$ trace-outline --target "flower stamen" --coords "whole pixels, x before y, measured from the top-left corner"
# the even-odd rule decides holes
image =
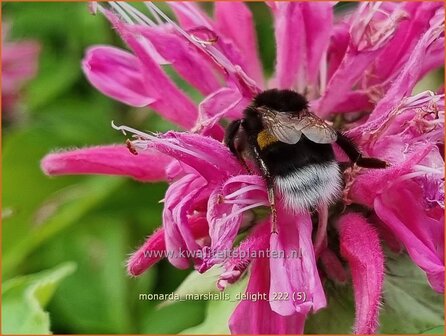
[[[132,19],[127,15],[126,11],[124,11],[118,3],[114,2],[109,2],[109,4],[122,18],[122,19],[126,21],[126,23],[131,24],[133,25],[134,23]]]
[[[253,204],[254,202],[258,203],[259,202],[263,202],[262,200],[258,199],[244,199],[228,200],[224,199],[223,202],[223,203],[228,204],[236,204],[240,205]]]
[[[130,153],[132,153],[134,155],[138,155],[138,152],[131,141],[128,138],[126,141],[126,145]]]
[[[241,188],[234,192],[230,194],[225,196],[224,200],[229,200],[234,198],[240,195],[250,191],[257,190],[264,191],[264,188],[260,186],[256,185],[249,185],[242,188]]]
[[[117,130],[122,132],[125,135],[127,135],[126,131],[127,132],[134,133],[132,134],[137,135],[143,139],[152,140],[158,139],[156,136],[148,134],[149,133],[142,132],[133,128],[123,125],[119,126],[115,125],[114,121],[112,121],[111,124],[113,128]]]
[[[269,206],[268,202],[262,201],[261,202],[255,203],[239,209],[233,212],[228,216],[227,215],[226,220],[228,220],[238,216],[244,212],[253,208],[264,206]]]
[[[163,23],[162,19],[161,18],[155,10],[154,12],[154,9],[145,2],[143,2],[144,4],[148,9],[151,13],[152,15],[155,19],[157,21],[158,25],[162,25]]]
[[[422,165],[415,165],[414,167],[417,171],[424,172],[430,174],[443,176],[444,174],[444,173],[443,169],[437,169],[430,167]]]
[[[408,14],[404,11],[400,10],[396,10],[391,13],[387,13],[379,8],[383,2],[377,2],[373,4],[367,3],[363,5],[362,10],[358,11],[358,15],[355,19],[356,22],[352,23],[352,27],[351,31],[352,35],[352,39],[357,47],[357,51],[372,50],[376,50],[384,45],[395,33],[398,22],[408,17]],[[386,18],[378,21],[376,18],[377,13],[385,14]],[[363,15],[368,9],[368,12],[365,17]]]
[[[146,24],[150,26],[156,26],[155,22],[154,22],[145,15],[138,10],[132,6],[125,2],[120,1],[116,3],[119,5],[131,15],[138,23],[143,25]],[[156,19],[155,15],[154,16]]]

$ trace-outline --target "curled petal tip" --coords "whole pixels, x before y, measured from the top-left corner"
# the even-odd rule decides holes
[[[157,100],[150,95],[145,84],[145,79],[143,75],[143,66],[137,57],[123,50],[117,48],[105,46],[96,46],[88,49],[82,63],[82,68],[85,75],[92,85],[104,94],[125,104],[137,107],[144,107],[152,104]]]
[[[53,175],[53,172],[58,170],[56,169],[57,163],[56,165],[53,159],[54,155],[52,154],[48,154],[50,155],[47,155],[41,160],[40,165],[41,169],[45,175],[49,176]]]
[[[107,146],[102,146],[78,149],[70,151],[52,153],[45,156],[41,162],[41,169],[47,175],[77,175],[82,174],[113,175],[128,176],[141,181],[160,181],[166,178],[165,170],[171,159],[157,151],[149,150],[144,151],[138,156],[132,155],[124,145],[111,145]]]
[[[140,275],[164,257],[166,250],[166,246],[163,229],[159,229],[147,239],[145,243],[135,252],[131,255],[127,262],[127,271],[130,276],[136,276]]]

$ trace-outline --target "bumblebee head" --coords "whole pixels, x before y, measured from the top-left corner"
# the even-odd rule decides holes
[[[297,113],[303,110],[308,108],[308,102],[305,97],[294,91],[290,90],[285,90],[271,89],[262,92],[255,97],[253,101],[253,107],[263,107],[280,112]]]

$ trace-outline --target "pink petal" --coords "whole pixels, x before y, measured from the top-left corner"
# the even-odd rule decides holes
[[[326,299],[318,273],[312,240],[312,224],[309,214],[291,214],[279,208],[277,220],[277,224],[278,234],[271,234],[270,249],[286,255],[270,258],[271,277],[270,298],[276,293],[285,292],[289,293],[288,300],[272,300],[270,304],[273,311],[286,316],[296,312],[306,314],[311,310],[316,311],[326,306]],[[299,300],[294,297],[298,293],[302,293],[303,298]]]
[[[331,78],[338,68],[342,61],[344,57],[350,42],[349,25],[345,22],[341,22],[336,24],[333,28],[329,46],[327,53],[327,59],[328,67],[327,80],[332,79]]]
[[[332,108],[331,113],[343,113],[363,111],[370,111],[373,109],[374,105],[367,91],[359,90],[356,91],[351,91],[345,93],[344,97],[339,98],[336,103],[334,103]],[[320,107],[317,105],[318,101],[314,101],[309,104],[315,104],[313,109],[315,110]]]
[[[194,125],[197,115],[197,110],[195,105],[173,82],[164,72],[152,57],[153,52],[147,49],[146,40],[137,38],[138,34],[135,34],[130,27],[123,23],[111,12],[107,12],[107,16],[119,33],[122,38],[129,46],[139,60],[141,65],[144,89],[156,100],[152,103],[151,107],[167,119],[189,130]]]
[[[167,193],[166,195],[164,212],[170,211],[174,222],[185,243],[186,247],[189,251],[197,251],[202,249],[202,245],[196,242],[196,238],[190,222],[198,220],[201,216],[204,220],[205,215],[197,212],[201,209],[203,201],[206,201],[209,196],[209,191],[206,187],[206,182],[201,178],[196,178],[191,185],[179,192],[177,191],[172,204],[171,198],[167,199]],[[202,263],[201,257],[192,255],[189,259],[193,260],[198,266]]]
[[[132,254],[127,263],[127,270],[130,275],[137,276],[141,274],[163,258],[167,256],[165,240],[165,233],[163,227],[156,230],[136,252]],[[201,238],[207,235],[208,229],[207,223],[205,219],[201,217],[196,220],[190,220],[189,223],[194,236],[197,239]]]
[[[137,155],[132,155],[125,146],[119,145],[111,145],[86,148],[63,152],[53,153],[47,155],[42,159],[41,168],[46,175],[72,175],[83,174],[118,175],[129,176],[137,180],[148,182],[162,181],[166,179],[165,168],[171,162],[170,158],[156,151],[150,150],[144,152]]]
[[[413,152],[417,148],[421,150],[427,143],[441,143],[443,138],[444,121],[442,117],[435,119],[436,112],[444,111],[444,95],[436,95],[429,91],[425,91],[414,96],[404,97],[392,108],[374,119],[369,118],[364,122],[346,132],[351,138],[362,144],[362,149],[372,155],[385,155],[390,161],[401,162],[401,153]]]
[[[205,54],[209,56],[217,66],[225,71],[227,81],[239,87],[241,94],[246,97],[252,98],[261,91],[257,84],[247,74],[245,69],[248,69],[250,60],[244,59],[239,50],[230,39],[216,31],[212,21],[196,4],[185,2],[170,2],[170,5],[173,9],[181,24],[193,38],[189,40],[199,46]],[[207,43],[206,47],[196,41],[202,39],[203,36],[203,41]],[[212,36],[212,40],[209,44],[208,36]]]
[[[345,100],[345,95],[349,95],[348,91],[350,90],[363,74],[369,63],[373,60],[373,55],[365,54],[347,55],[329,82],[326,90],[323,96],[314,103],[314,108],[320,117],[325,117],[330,113],[338,111],[349,111],[354,110],[355,107],[348,107],[348,101]],[[356,102],[353,103],[357,106]]]
[[[270,306],[273,311],[283,316],[288,316],[294,314],[296,311],[303,314],[307,314],[312,307],[306,303],[302,308],[296,309],[292,297],[288,300],[284,300],[282,301],[276,300],[274,296],[278,293],[288,293],[289,296],[292,296],[294,292],[288,277],[289,271],[286,264],[285,257],[273,258],[271,256],[270,261],[271,281],[269,297],[270,297]],[[270,247],[271,251],[278,251],[276,252],[284,251],[284,248],[276,234],[271,234]],[[306,296],[310,293],[304,292]],[[301,288],[299,292],[303,292]]]
[[[422,146],[413,148],[411,152],[401,155],[401,150],[397,151],[399,156],[398,160],[403,160],[400,162],[392,162],[392,166],[386,169],[374,170],[368,170],[358,175],[355,179],[349,193],[349,197],[356,202],[369,206],[372,206],[375,198],[394,183],[398,178],[412,171],[412,167],[418,163],[432,151],[432,145]],[[379,158],[387,159],[388,155],[380,155]]]
[[[378,123],[382,120],[388,117],[388,115],[401,101],[403,97],[410,95],[411,92],[420,78],[423,67],[429,47],[438,39],[443,30],[440,24],[435,24],[423,35],[416,45],[408,60],[386,94],[378,104],[370,116],[370,119]]]
[[[375,210],[378,216],[383,222],[393,233],[396,237],[402,241],[413,261],[421,268],[425,271],[433,289],[439,292],[444,292],[444,234],[443,217],[439,220],[429,217],[423,207],[422,193],[418,185],[414,182],[404,181],[406,182],[392,188],[375,200],[374,205]],[[396,205],[405,204],[404,209]]]
[[[269,239],[270,231],[270,222],[266,220],[261,223],[257,223],[252,230],[252,232],[247,238],[240,242],[239,246],[233,249],[231,254],[228,259],[224,263],[224,267],[225,271],[218,277],[217,286],[221,291],[229,284],[233,283],[239,279],[250,264],[252,260],[256,259],[254,255],[256,253],[263,253]]]
[[[333,11],[331,3],[289,3],[284,2],[275,4],[273,11],[275,22],[275,34],[277,47],[276,84],[279,88],[291,88],[295,87],[299,92],[303,92],[308,87],[314,89],[318,84],[320,67],[322,59],[326,54],[328,47],[332,29]]]
[[[347,50],[341,63],[337,68],[335,73],[331,76],[323,96],[314,103],[314,107],[319,115],[324,117],[331,113],[336,105],[342,100],[345,94],[351,90],[358,81],[364,74],[366,69],[376,58],[383,51],[383,47],[391,41],[398,23],[404,16],[403,12],[396,10],[387,18],[382,20],[377,10],[378,5],[370,3],[362,3],[354,15],[352,21],[350,28],[351,39]],[[367,20],[370,16],[371,20]]]
[[[40,45],[36,42],[32,41],[10,42],[2,42],[2,95],[10,95],[16,93],[24,83],[34,77],[37,71],[38,63],[38,58],[40,51]]]
[[[134,253],[132,255],[127,262],[127,270],[130,275],[136,276],[141,274],[153,265],[166,256],[165,252],[166,250],[164,235],[164,229],[159,229],[154,232],[138,250]]]
[[[211,58],[214,63],[226,73],[227,81],[238,87],[243,96],[251,99],[261,91],[257,84],[247,75],[245,69],[247,65],[239,51],[231,40],[217,33],[212,21],[197,5],[189,2],[169,2],[181,24],[187,31],[190,37],[189,40],[197,46],[206,54]],[[206,43],[206,46],[196,41],[201,39]],[[209,41],[208,36],[212,36],[212,41]]]
[[[327,248],[321,253],[320,260],[328,277],[333,280],[340,284],[345,284],[348,278],[347,272],[339,259],[336,255],[331,249]]]
[[[250,104],[250,100],[244,98],[238,89],[225,87],[215,92],[204,99],[199,106],[199,116],[194,130],[200,133],[211,128],[223,118],[227,118],[234,119],[241,118],[243,110]]]
[[[214,14],[217,28],[224,36],[233,40],[240,51],[246,65],[245,70],[248,75],[255,80],[260,87],[263,87],[263,72],[258,53],[256,38],[256,34],[252,14],[247,6],[242,2],[215,2]]]
[[[197,251],[202,249],[196,242],[188,224],[187,212],[192,213],[193,211],[192,203],[194,199],[203,189],[205,182],[200,176],[190,174],[183,177],[169,186],[164,201],[165,205],[163,211],[163,226],[165,234],[166,249],[168,253],[168,259],[171,264],[178,268],[184,269],[189,267],[189,256],[180,254],[180,251]]]
[[[419,79],[423,78],[426,74],[433,70],[437,70],[444,65],[444,52],[445,38],[441,37],[434,41],[428,49],[427,53],[426,58],[422,67],[422,71],[420,73]]]
[[[41,48],[39,44],[35,41],[30,41],[24,40],[17,42],[6,42],[2,39],[2,65],[14,65],[14,63],[20,63],[23,61],[27,60],[35,64],[35,60],[36,61]],[[28,64],[22,64],[25,66]],[[20,71],[20,68],[16,69]]]
[[[351,47],[360,52],[363,51],[372,51],[383,48],[393,39],[400,21],[408,19],[407,13],[397,4],[391,4],[381,3],[377,4],[369,3],[362,3],[357,8],[351,19],[351,27],[350,31],[351,39]]]
[[[208,60],[196,47],[192,45],[185,39],[177,35],[172,30],[165,27],[136,27],[135,31],[138,31],[151,42],[162,57],[166,59],[183,78],[199,90],[202,94],[207,95],[219,89],[221,85],[214,72],[214,68]]]
[[[126,104],[137,107],[142,107],[152,104],[155,100],[146,89],[144,85],[144,79],[142,75],[142,67],[139,61],[136,57],[129,53],[117,48],[104,46],[96,46],[88,49],[85,57],[82,63],[82,68],[86,76],[93,86],[106,95]]]
[[[370,85],[382,82],[387,80],[394,75],[397,75],[410,56],[417,42],[429,27],[429,21],[433,16],[435,12],[442,4],[434,2],[408,2],[401,4],[402,8],[408,15],[409,19],[402,22],[397,29],[393,43],[388,44],[382,54],[376,59],[373,74],[370,78]]]
[[[187,2],[169,1],[168,4],[172,9],[179,21],[182,27],[187,30],[201,26],[211,29],[211,20],[206,13],[202,10],[198,4],[191,2]]]
[[[292,88],[296,81],[299,83],[297,87],[299,91],[303,90],[303,84],[307,70],[306,56],[305,23],[300,5],[299,3],[280,2],[275,4],[276,7],[273,10],[275,26],[276,52],[276,65],[275,82],[278,89]],[[297,80],[296,76],[301,76]]]
[[[253,175],[239,175],[227,180],[220,188],[216,188],[209,197],[208,206],[207,217],[209,224],[209,235],[211,239],[210,256],[203,264],[201,271],[203,271],[218,263],[224,261],[225,255],[219,256],[219,253],[224,253],[232,248],[235,239],[242,223],[243,215],[243,209],[245,209],[267,205],[264,182],[261,176]],[[234,197],[230,196],[237,193],[239,194]]]
[[[340,247],[342,256],[347,260],[350,266],[352,277],[354,290],[356,313],[354,329],[355,334],[371,334],[375,333],[378,326],[378,316],[383,284],[384,270],[384,258],[377,233],[366,221],[361,215],[351,213],[344,216],[340,219],[340,239],[341,243]]]
[[[333,3],[329,2],[321,2],[317,3],[307,2],[302,2],[302,11],[305,22],[306,46],[307,54],[306,58],[308,63],[307,70],[307,83],[310,85],[315,86],[318,82],[319,69],[322,62],[327,62],[324,58],[328,48],[333,22]]]
[[[211,238],[211,245],[210,252],[212,253],[210,259],[206,261],[204,267],[199,271],[201,272],[209,268],[215,264],[222,262],[225,258],[224,256],[219,257],[218,252],[227,251],[232,248],[232,246],[237,235],[242,221],[242,212],[237,216],[231,216],[232,213],[236,213],[241,209],[241,205],[227,204],[220,204],[222,196],[222,192],[221,189],[215,189],[209,198],[207,217],[209,224],[210,230],[209,234]]]
[[[268,260],[264,258],[259,258],[252,261],[251,274],[246,292],[247,295],[260,295],[262,298],[256,301],[252,300],[242,300],[236,308],[229,320],[229,327],[232,334],[299,334],[303,333],[306,314],[296,313],[289,316],[282,316],[272,311],[268,299],[270,273]]]
[[[235,157],[229,150],[229,149],[220,142],[212,138],[190,133],[169,132],[164,135],[149,141],[148,145],[169,156],[178,160],[192,168],[206,179],[210,183],[220,184],[230,176],[238,174],[242,169],[239,163]]]
[[[393,252],[397,254],[401,253],[403,250],[403,246],[401,242],[394,234],[381,220],[376,214],[373,214],[373,215],[369,217],[370,222],[374,223],[378,233],[381,239],[389,249]]]

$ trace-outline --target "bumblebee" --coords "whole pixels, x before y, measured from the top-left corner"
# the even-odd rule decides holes
[[[281,196],[287,208],[296,212],[304,212],[322,205],[329,205],[338,199],[342,191],[343,182],[341,168],[336,160],[332,146],[335,142],[344,151],[352,162],[358,166],[368,168],[383,168],[387,166],[386,162],[375,158],[364,157],[352,140],[342,133],[336,130],[310,111],[307,101],[305,97],[291,90],[270,89],[259,94],[253,99],[253,103],[244,110],[244,118],[232,122],[226,129],[224,142],[247,170],[252,172],[244,159],[249,158],[255,163],[265,180],[268,188],[268,197],[271,208],[273,232],[276,232],[276,191]]]

